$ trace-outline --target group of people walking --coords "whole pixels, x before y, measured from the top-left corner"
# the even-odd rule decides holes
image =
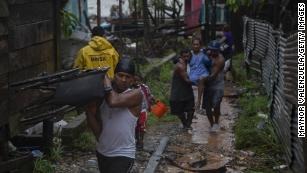
[[[209,43],[208,47],[205,49],[201,49],[201,40],[195,37],[192,41],[192,50],[186,49],[182,50],[179,58],[175,66],[173,75],[170,99],[171,113],[178,116],[182,123],[184,129],[190,129],[195,110],[201,109],[201,107],[205,109],[211,126],[209,131],[216,132],[219,128],[220,106],[224,92],[224,67],[225,61],[223,56],[220,51],[220,43],[215,40]],[[194,85],[198,87],[198,91],[195,105],[194,91],[192,87]]]
[[[75,68],[86,69],[90,69],[109,66],[110,67],[103,81],[105,96],[103,99],[94,100],[86,105],[86,113],[88,125],[97,139],[96,152],[100,172],[107,173],[122,173],[129,172],[133,165],[137,148],[143,148],[143,140],[148,112],[155,100],[148,87],[142,81],[142,77],[136,73],[135,65],[130,58],[119,58],[119,55],[110,43],[103,37],[104,33],[104,29],[98,26],[93,29],[92,38],[88,45],[80,50],[74,65]],[[212,131],[217,129],[220,112],[220,104],[223,96],[224,78],[223,68],[225,60],[219,51],[220,46],[218,42],[214,41],[210,43],[206,49],[201,49],[201,40],[195,37],[192,42],[192,51],[186,48],[180,52],[180,56],[175,66],[173,76],[170,101],[171,113],[178,116],[182,123],[183,127],[187,129],[191,128],[192,121],[195,109],[200,109],[202,101],[202,107],[206,109],[207,115],[211,125]],[[195,104],[194,96],[192,86],[194,85],[198,87],[198,96]]]

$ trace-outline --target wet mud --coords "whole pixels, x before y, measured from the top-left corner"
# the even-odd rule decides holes
[[[228,97],[224,97],[221,105],[220,130],[215,133],[210,132],[210,125],[204,111],[198,111],[195,115],[192,125],[192,130],[183,130],[179,121],[174,123],[159,123],[148,130],[145,137],[145,144],[144,151],[138,152],[134,172],[143,172],[151,155],[159,144],[159,139],[164,136],[168,136],[170,139],[161,159],[156,172],[168,172],[172,173],[191,172],[240,172],[240,170],[236,170],[231,164],[235,153],[234,144],[234,137],[233,128],[235,120],[238,114],[235,103],[236,92],[232,86],[228,84],[225,90],[225,94]]]
[[[225,96],[222,100],[220,122],[220,130],[216,133],[209,132],[209,123],[204,111],[195,113],[195,117],[192,124],[192,130],[184,130],[181,125],[179,120],[175,122],[159,122],[147,129],[144,141],[144,149],[141,151],[137,151],[135,162],[132,173],[143,173],[151,156],[159,145],[160,139],[165,136],[169,137],[168,143],[162,155],[158,166],[155,172],[158,173],[178,173],[201,172],[219,172],[238,173],[242,172],[238,166],[233,164],[233,160],[237,158],[237,154],[234,148],[234,137],[233,128],[235,120],[238,114],[238,110],[236,104],[236,99],[237,93],[234,87],[228,84],[225,88]],[[74,158],[78,160],[72,163],[74,159],[63,159],[63,162],[58,165],[65,165],[65,173],[74,172],[82,172],[86,163],[87,159],[96,160],[95,152],[90,152],[79,158],[72,154]],[[69,163],[65,163],[68,161],[72,161]],[[97,168],[94,172],[98,172]]]

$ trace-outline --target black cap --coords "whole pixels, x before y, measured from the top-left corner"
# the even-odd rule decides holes
[[[119,72],[123,72],[133,75],[135,75],[135,65],[133,61],[129,58],[122,58],[118,63],[115,69],[115,73]]]
[[[220,43],[216,40],[212,40],[214,41],[211,41],[208,45],[207,49],[212,50],[219,51],[220,49]]]
[[[105,30],[100,26],[95,26],[92,30],[92,37],[96,36],[100,36],[100,37],[104,36],[105,32]]]

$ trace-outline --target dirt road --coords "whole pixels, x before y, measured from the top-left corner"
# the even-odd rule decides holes
[[[231,163],[233,159],[235,150],[234,149],[234,139],[233,128],[235,119],[237,116],[238,112],[235,106],[235,99],[227,96],[231,96],[236,95],[234,89],[230,84],[225,89],[225,96],[222,102],[222,115],[220,118],[220,131],[216,133],[209,133],[209,123],[205,113],[197,113],[192,125],[193,129],[188,131],[183,130],[179,122],[169,123],[159,123],[148,130],[145,139],[145,144],[144,151],[138,152],[134,172],[143,172],[151,155],[159,144],[159,140],[164,136],[168,136],[169,140],[168,144],[163,154],[158,167],[155,172],[170,172],[172,173],[197,171],[202,172],[225,172],[227,168],[227,172],[240,172],[240,170],[236,170]]]
[[[187,131],[182,129],[179,121],[175,122],[159,122],[149,128],[145,136],[144,142],[144,150],[137,152],[136,160],[133,172],[136,173],[142,173],[145,169],[151,156],[159,145],[159,140],[165,136],[169,137],[168,143],[163,153],[158,166],[155,172],[159,173],[163,173],[167,172],[172,173],[193,172],[191,170],[199,172],[242,172],[231,163],[235,156],[233,126],[239,110],[235,109],[236,104],[235,98],[229,96],[236,95],[233,86],[228,84],[225,88],[225,96],[223,99],[221,108],[222,110],[222,114],[220,118],[220,130],[216,133],[210,133],[208,120],[204,113],[196,113],[196,117],[193,119],[192,130]],[[64,160],[65,173],[71,172],[94,173],[98,173],[97,165],[95,166],[96,157],[93,151],[88,153],[78,153],[82,156],[81,158],[73,154]],[[90,161],[95,168],[90,171],[88,171],[84,165]],[[70,159],[71,163],[65,163]]]

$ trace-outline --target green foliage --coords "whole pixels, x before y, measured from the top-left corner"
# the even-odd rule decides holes
[[[159,10],[163,10],[165,5],[161,0],[152,0],[152,4],[155,8]]]
[[[174,64],[170,62],[168,62],[164,64],[158,69],[156,69],[152,71],[151,72],[146,79],[147,79],[145,82],[149,87],[151,91],[155,98],[156,99],[160,100],[164,103],[169,106],[169,102],[170,90],[172,74]],[[158,121],[171,122],[177,121],[177,120],[176,116],[174,116],[168,113],[166,115],[159,119],[156,117],[151,113],[150,113],[148,118],[147,125],[149,126],[154,124]]]
[[[248,7],[252,5],[252,1],[250,0],[226,0],[226,4],[231,11],[236,12],[237,12],[240,7]],[[262,6],[266,0],[260,0],[259,3]]]
[[[240,105],[243,109],[243,114],[249,116],[253,116],[257,114],[259,112],[268,112],[268,102],[267,104],[268,98],[265,96],[260,96],[262,95],[256,96],[252,94],[248,93],[241,97],[239,101]]]
[[[58,132],[53,139],[53,146],[50,150],[50,151],[49,155],[45,158],[44,157],[36,159],[34,163],[34,173],[54,173],[55,171],[55,165],[52,164],[52,162],[55,162],[61,159],[62,157],[63,150],[62,141],[60,137]]]
[[[233,57],[232,61],[234,77],[237,82],[243,82],[247,80],[247,77],[246,72],[244,68],[244,54],[242,53],[240,53],[234,56]]]
[[[235,126],[235,133],[236,141],[235,145],[237,149],[249,149],[254,151],[258,154],[260,155],[269,153],[274,154],[280,154],[280,147],[278,144],[277,139],[274,133],[272,125],[269,121],[267,121],[260,117],[256,116],[247,116],[243,114],[241,114]],[[258,128],[257,125],[262,121],[266,122],[263,128]]]
[[[251,78],[247,76],[247,73],[245,68],[244,59],[244,55],[243,53],[239,53],[233,57],[233,63],[232,61],[233,68],[232,72],[235,80],[238,85],[248,90],[257,89],[255,88],[259,87],[256,82],[255,82],[251,80],[247,80]],[[251,75],[256,74],[251,71],[251,72]]]
[[[53,161],[57,161],[61,159],[62,157],[63,150],[62,141],[60,137],[60,133],[58,131],[53,139],[53,146],[50,151],[49,158],[49,160]]]
[[[250,172],[254,171],[268,172],[272,172],[272,165],[278,165],[280,161],[280,157],[282,152],[281,147],[279,143],[271,122],[270,119],[265,119],[256,115],[259,110],[266,113],[268,112],[266,107],[267,103],[266,97],[262,96],[257,96],[253,98],[246,98],[251,96],[244,96],[240,99],[240,103],[242,110],[237,121],[235,125],[235,145],[236,149],[250,150],[254,151],[261,160],[258,160],[250,166],[249,170]]]
[[[160,100],[166,104],[168,104],[169,100],[171,80],[172,74],[173,64],[169,62],[164,64],[158,69],[153,70],[151,74],[148,74],[149,77],[147,79],[146,84],[149,86],[152,93],[155,97],[155,98]]]
[[[42,158],[39,158],[35,160],[34,165],[34,169],[33,173],[53,173],[55,172],[55,168],[54,164],[53,166],[51,162],[47,160]]]
[[[239,104],[242,110],[241,111],[235,125],[235,147],[238,149],[245,149],[254,151],[262,160],[257,160],[252,165],[247,172],[272,172],[272,165],[277,165],[280,159],[281,151],[281,147],[279,143],[271,122],[269,118],[267,119],[257,116],[258,113],[262,113],[269,114],[269,110],[268,106],[269,100],[267,96],[261,94],[261,87],[258,86],[256,80],[252,80],[251,78],[247,78],[246,74],[242,67],[244,57],[242,53],[235,56],[233,60],[233,69],[235,72],[235,79],[239,86],[245,88],[247,92],[239,98]]]
[[[160,119],[155,116],[151,113],[150,112],[148,118],[147,123],[148,127],[149,126],[153,125],[159,121],[166,122],[174,122],[178,121],[178,118],[174,115],[169,114],[171,113],[166,113],[166,115],[165,115],[161,118]]]
[[[63,148],[60,144],[60,146],[56,146],[51,148],[49,159],[52,161],[57,161],[61,159],[62,157],[63,152]]]
[[[226,3],[230,10],[234,12],[236,12],[239,8],[241,6],[250,6],[252,2],[253,1],[247,0],[226,0]]]
[[[86,132],[88,131],[81,133],[79,137],[73,141],[73,147],[82,151],[92,151],[95,147],[95,139],[94,135],[90,132]]]
[[[73,14],[65,10],[61,10],[61,29],[64,37],[69,37],[75,29],[79,22],[76,16]]]

